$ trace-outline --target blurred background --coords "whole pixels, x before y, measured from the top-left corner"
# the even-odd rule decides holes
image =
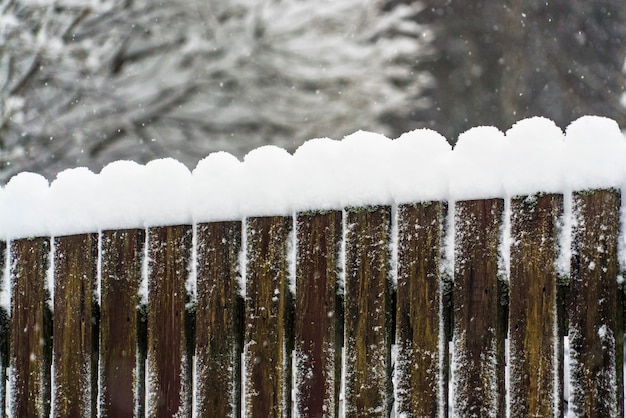
[[[422,126],[437,130],[454,143],[459,133],[475,125],[493,125],[506,130],[518,119],[539,114],[553,119],[562,128],[583,114],[607,115],[625,127],[625,110],[622,104],[626,39],[626,3],[622,0],[572,0],[568,1],[526,0],[423,0],[3,0],[0,4],[0,184],[19,171],[35,171],[53,179],[59,170],[84,165],[97,172],[108,162],[126,158],[141,162],[171,156],[191,167],[212,151],[227,151],[240,158],[253,148],[272,143],[293,151],[305,140],[317,137],[340,138],[361,128],[393,136]]]

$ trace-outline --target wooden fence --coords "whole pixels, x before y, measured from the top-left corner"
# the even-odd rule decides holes
[[[621,195],[617,189],[573,193],[571,274],[559,274],[557,263],[563,219],[564,196],[551,194],[515,197],[506,206],[503,199],[422,203],[303,213],[290,217],[256,217],[240,221],[157,227],[48,238],[40,237],[10,241],[3,264],[10,263],[11,309],[1,315],[0,350],[4,402],[10,403],[11,416],[108,417],[150,416],[249,417],[384,417],[394,408],[397,417],[447,417],[450,409],[458,417],[535,417],[562,416],[566,407],[578,417],[623,417],[623,300],[618,257]],[[569,338],[569,376],[564,376],[564,338]],[[444,268],[451,262],[446,237],[454,237],[454,268]],[[500,243],[507,228],[511,238],[510,252]],[[142,303],[142,279],[147,281],[147,303]],[[569,382],[570,397],[564,400],[564,382]]]

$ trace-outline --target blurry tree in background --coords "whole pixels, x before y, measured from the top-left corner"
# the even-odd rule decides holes
[[[516,120],[535,115],[549,117],[564,129],[572,120],[587,113],[615,118],[622,127],[626,127],[626,113],[620,102],[624,87],[623,65],[626,54],[626,3],[622,0],[574,0],[564,1],[542,0],[474,0],[470,1],[424,0],[425,6],[416,19],[434,32],[434,39],[430,56],[421,60],[417,68],[433,75],[435,82],[425,95],[431,102],[425,111],[415,113],[413,120],[405,122],[403,128],[412,127],[416,120],[439,131],[453,142],[460,132],[477,125],[493,125],[507,130]]]
[[[240,157],[249,150],[264,144],[276,144],[292,150],[306,139],[321,136],[339,138],[360,128],[394,133],[384,120],[390,113],[406,120],[412,111],[422,106],[421,90],[429,78],[416,72],[413,64],[420,55],[429,33],[413,19],[421,7],[417,3],[390,8],[382,14],[379,2],[366,0],[102,0],[5,0],[0,5],[0,182],[4,183],[12,174],[25,170],[40,172],[51,178],[61,169],[83,165],[98,171],[103,164],[116,159],[133,159],[141,162],[170,155],[193,167],[198,160],[213,150],[226,150]]]
[[[503,0],[167,0],[5,0],[0,3],[0,184],[18,171],[31,170],[53,177],[60,169],[84,165],[96,170],[116,158],[143,161],[171,155],[192,167],[209,152],[223,149],[240,157],[259,145],[274,144],[293,150],[306,139],[323,136],[339,138],[358,129],[374,130],[393,136],[420,126],[432,127],[454,142],[459,133],[473,126],[489,124],[506,130],[517,120],[534,115],[547,116],[563,127],[584,113],[614,117],[624,128],[626,119],[621,100],[624,83],[623,65],[626,54],[626,3],[622,0]]]

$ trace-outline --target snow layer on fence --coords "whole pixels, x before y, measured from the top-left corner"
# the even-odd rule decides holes
[[[359,131],[339,141],[326,138],[309,140],[292,155],[279,147],[265,146],[250,152],[242,161],[224,152],[213,153],[199,162],[193,172],[174,159],[161,159],[142,165],[129,161],[119,161],[109,164],[98,175],[80,167],[63,171],[50,183],[42,176],[31,173],[21,173],[12,178],[0,192],[0,239],[48,235],[58,236],[102,230],[240,219],[251,216],[291,214],[296,211],[339,209],[347,207],[438,200],[457,200],[502,197],[540,192],[564,192],[591,188],[622,187],[626,182],[626,141],[617,124],[612,120],[600,117],[586,116],[572,123],[564,132],[550,120],[538,117],[520,121],[504,133],[493,127],[476,127],[462,134],[453,150],[443,136],[431,130],[415,130],[393,140],[378,134]]]

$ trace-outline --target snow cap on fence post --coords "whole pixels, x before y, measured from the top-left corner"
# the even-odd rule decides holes
[[[449,178],[449,162],[452,150],[451,146],[443,136],[436,132],[429,129],[418,129],[404,134],[391,142],[391,159],[392,163],[389,168],[389,186],[395,202],[399,204],[429,201],[443,200],[448,198]]]
[[[340,172],[341,176],[338,180],[338,186],[341,190],[342,202],[343,207],[357,206],[392,204],[392,197],[389,187],[389,169],[392,164],[391,157],[391,140],[383,135],[364,131],[358,131],[342,139],[340,149],[343,162]]]
[[[502,174],[508,161],[506,153],[506,143],[507,139],[503,133],[495,127],[487,126],[482,126],[468,130],[460,135],[450,157],[450,190],[451,198],[457,200],[470,200],[503,197],[505,192]]]
[[[143,199],[142,204],[143,208],[142,213],[143,221],[145,227],[187,224],[191,224],[191,212],[189,202],[189,191],[191,187],[191,172],[183,163],[171,158],[164,158],[151,161],[147,163],[144,169]]]
[[[53,236],[69,235],[94,232],[98,230],[97,207],[99,198],[98,194],[100,177],[84,167],[61,171],[50,185],[48,204],[49,209],[46,214],[48,229]]]
[[[293,179],[293,157],[285,150],[277,146],[267,145],[256,149],[247,154],[244,158],[242,169],[242,184],[240,197],[242,216],[267,216],[288,215],[292,213],[293,207],[291,199],[293,191],[292,187]]]
[[[12,177],[3,190],[0,203],[0,239],[8,240],[9,239],[42,236],[50,235],[46,223],[47,202],[49,187],[47,179],[37,173],[23,172]]]
[[[293,157],[295,171],[294,184],[297,188],[293,194],[293,203],[295,211],[320,210],[338,210],[342,208],[341,203],[342,193],[339,185],[341,181],[341,172],[343,161],[341,154],[341,141],[325,138],[318,138],[307,141],[296,150]]]
[[[538,192],[553,193],[562,192],[564,187],[565,149],[564,135],[561,129],[551,120],[543,117],[534,117],[519,121],[506,132],[506,162],[503,166],[503,177],[507,194],[511,196],[533,194]]]
[[[567,128],[565,137],[567,167],[564,168],[569,187],[573,190],[582,190],[596,188],[618,187],[622,182],[625,176],[626,168],[624,161],[626,154],[626,141],[617,123],[611,119],[597,116],[583,116],[570,124]]]
[[[229,221],[241,219],[240,200],[242,181],[242,164],[234,155],[224,152],[216,152],[199,161],[192,174],[190,193],[190,203],[193,220],[197,223],[216,221]]]
[[[98,200],[96,207],[96,213],[99,229],[103,230],[137,228],[143,228],[143,216],[142,209],[144,200],[145,166],[132,161],[120,160],[106,165],[100,172],[99,190],[97,194]]]

